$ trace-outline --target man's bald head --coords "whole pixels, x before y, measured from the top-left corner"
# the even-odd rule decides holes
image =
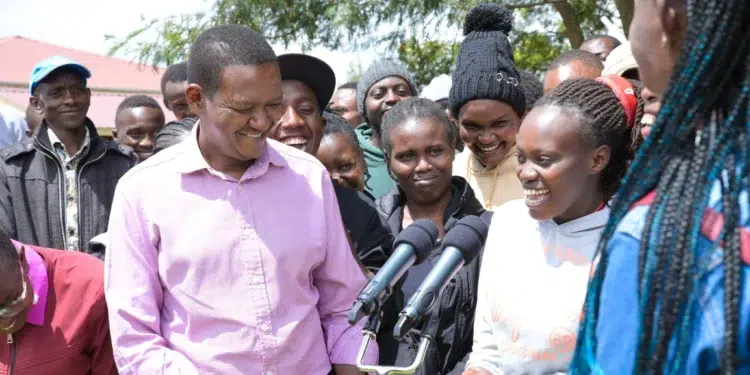
[[[605,35],[597,35],[587,40],[581,45],[580,49],[587,52],[591,53],[598,57],[601,61],[605,61],[608,55],[617,47],[622,44],[618,39],[611,36]]]
[[[567,80],[581,78],[594,79],[600,76],[604,67],[602,62],[593,54],[581,50],[573,49],[562,54],[550,64],[544,78],[544,92],[545,94],[551,91],[563,82]]]

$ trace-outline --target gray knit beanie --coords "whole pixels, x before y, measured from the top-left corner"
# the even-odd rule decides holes
[[[365,102],[366,96],[370,88],[378,82],[388,77],[394,76],[404,79],[408,84],[414,97],[419,95],[413,74],[407,70],[407,68],[400,63],[389,60],[381,60],[373,63],[361,77],[357,86],[357,99],[358,109],[363,118],[367,121]]]
[[[462,106],[470,101],[481,99],[491,99],[504,102],[511,106],[521,117],[524,113],[526,108],[526,102],[514,61],[513,50],[506,35],[511,31],[513,18],[511,13],[505,6],[498,4],[481,4],[470,11],[467,15],[464,27],[465,38],[461,44],[457,59],[456,68],[452,75],[452,86],[450,94],[451,109],[456,119]]]

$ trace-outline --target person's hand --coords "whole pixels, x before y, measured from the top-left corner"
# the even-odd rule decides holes
[[[490,372],[482,368],[476,367],[470,367],[463,372],[462,375],[494,375]]]

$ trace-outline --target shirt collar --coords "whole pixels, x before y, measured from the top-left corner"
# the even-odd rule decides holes
[[[30,246],[26,246],[16,241],[12,241],[16,249],[20,250],[21,246],[24,246],[26,260],[29,266],[29,278],[36,297],[36,301],[29,310],[27,316],[27,322],[39,326],[44,326],[46,305],[48,293],[49,283],[47,270],[44,262],[40,255]]]
[[[184,155],[178,167],[178,172],[188,174],[202,170],[206,170],[213,174],[226,178],[224,174],[215,170],[207,163],[200,150],[198,143],[198,133],[202,123],[198,121],[192,130],[190,135],[184,142]],[[249,167],[240,180],[255,178],[264,174],[269,168],[271,164],[276,166],[283,167],[287,165],[286,161],[272,143],[273,141],[266,139],[262,155]]]
[[[51,147],[54,149],[59,146],[65,152],[65,147],[57,136],[51,128],[47,127],[47,134],[49,138]],[[85,151],[88,147],[90,143],[90,133],[88,127],[84,125],[85,133],[84,140],[81,147],[78,151],[75,156]]]

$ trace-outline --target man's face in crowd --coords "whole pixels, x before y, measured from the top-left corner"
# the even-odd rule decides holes
[[[334,94],[329,104],[329,109],[333,112],[338,114],[348,121],[350,125],[355,128],[364,122],[357,108],[357,89],[342,88],[337,90]]]
[[[186,117],[194,116],[188,105],[185,92],[187,85],[187,81],[181,82],[167,82],[164,88],[164,101],[165,107],[174,113],[175,116],[179,121]]]
[[[138,107],[123,110],[117,115],[116,124],[116,129],[112,134],[123,144],[132,147],[139,156],[140,161],[144,161],[152,155],[153,151],[154,140],[157,132],[164,126],[165,122],[164,114],[161,109],[150,107]]]
[[[383,117],[394,105],[403,100],[413,97],[414,94],[407,82],[403,78],[392,76],[381,80],[374,84],[368,91],[365,100],[366,115],[369,125],[378,133],[380,133]]]
[[[72,69],[58,69],[45,78],[36,88],[34,94],[30,100],[30,104],[46,119],[49,126],[54,129],[74,130],[82,128],[90,105],[91,92],[86,85],[86,80]]]
[[[321,141],[325,124],[317,97],[312,89],[304,83],[294,80],[283,80],[282,84],[283,100],[283,114],[280,120],[271,129],[269,136],[274,139],[293,147],[297,148],[309,154],[315,155],[317,151]]]
[[[280,68],[276,60],[258,65],[234,65],[223,68],[220,74],[217,90],[212,94],[206,91],[197,84],[190,84],[186,92],[191,111],[200,117],[198,143],[206,159],[212,166],[219,165],[226,169],[238,169],[262,155],[264,151],[266,137],[270,128],[280,119],[283,112]]]

